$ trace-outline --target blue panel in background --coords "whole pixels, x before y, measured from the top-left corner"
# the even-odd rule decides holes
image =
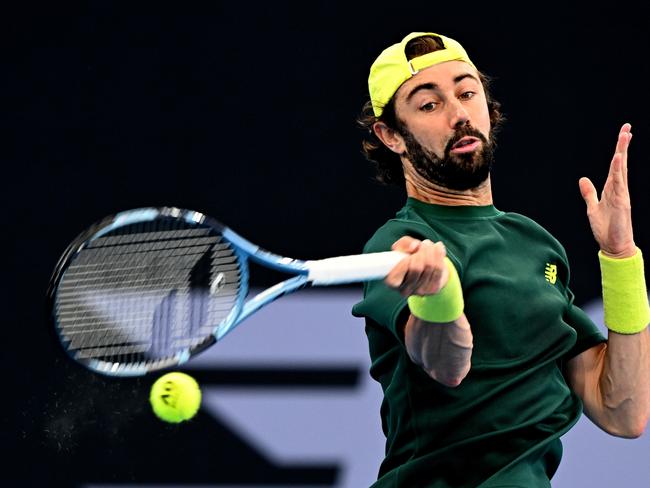
[[[204,395],[203,410],[225,425],[270,463],[279,466],[333,465],[338,467],[338,476],[331,488],[357,488],[370,485],[374,480],[383,454],[384,440],[379,421],[381,390],[368,374],[369,360],[363,321],[350,316],[350,308],[360,297],[359,290],[305,290],[283,298],[251,317],[235,334],[191,361],[185,369],[191,374],[231,370],[237,378],[231,382],[218,375],[217,384],[202,383]],[[583,416],[573,430],[563,437],[564,457],[553,483],[553,488],[609,488],[616,486],[631,488],[646,488],[650,479],[650,466],[645,459],[650,446],[647,436],[637,440],[618,439],[602,432]],[[244,379],[243,372],[252,370],[266,371],[267,380],[274,372],[285,371],[285,376],[276,373],[276,381],[258,383]],[[603,330],[601,304],[597,302],[584,308]],[[85,488],[109,488],[146,486],[134,484],[89,485]],[[311,384],[308,378],[317,376],[320,370],[322,378],[331,379]],[[237,484],[237,488],[264,488],[263,484]],[[225,483],[201,487],[228,488]],[[295,371],[295,376],[286,375],[286,371]],[[149,483],[146,488],[159,488]]]

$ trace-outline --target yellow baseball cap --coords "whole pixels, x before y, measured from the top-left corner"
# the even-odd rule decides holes
[[[393,45],[384,50],[375,61],[371,67],[368,81],[370,97],[375,116],[379,117],[382,113],[384,107],[403,83],[421,70],[446,61],[458,60],[466,62],[475,68],[463,47],[457,41],[439,34],[424,32],[415,32],[408,35],[399,43]],[[439,38],[444,45],[444,49],[428,53],[410,60],[406,58],[405,50],[407,43],[413,39],[426,36],[433,36]]]

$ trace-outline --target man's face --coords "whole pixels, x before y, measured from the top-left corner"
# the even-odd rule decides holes
[[[465,190],[476,187],[488,177],[492,165],[494,145],[490,132],[491,127],[485,94],[476,70],[464,62],[450,61],[423,70],[403,84],[395,95],[395,108],[397,117],[402,126],[399,131],[403,139],[402,153],[419,175],[436,184],[454,190]]]

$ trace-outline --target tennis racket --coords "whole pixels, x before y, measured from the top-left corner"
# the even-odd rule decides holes
[[[405,255],[397,251],[305,261],[278,256],[251,243],[214,219],[195,211],[172,208],[142,208],[126,211],[106,218],[87,229],[71,243],[56,266],[48,292],[56,332],[66,352],[76,361],[98,373],[114,376],[137,376],[181,364],[223,338],[250,315],[279,297],[308,285],[332,285],[384,278]],[[248,299],[249,260],[271,268],[290,273],[291,277]]]

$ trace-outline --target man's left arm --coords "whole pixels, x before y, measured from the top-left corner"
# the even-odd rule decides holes
[[[587,205],[587,213],[594,236],[600,247],[601,272],[603,277],[603,294],[605,310],[605,322],[609,330],[607,343],[593,347],[571,359],[567,364],[567,376],[570,386],[583,400],[585,413],[595,424],[612,435],[634,438],[642,435],[650,415],[650,334],[647,327],[649,314],[641,254],[634,243],[631,218],[631,208],[628,188],[627,167],[628,148],[632,137],[630,124],[624,124],[619,133],[616,149],[600,200],[592,182],[587,178],[581,178],[579,183],[581,193]]]

